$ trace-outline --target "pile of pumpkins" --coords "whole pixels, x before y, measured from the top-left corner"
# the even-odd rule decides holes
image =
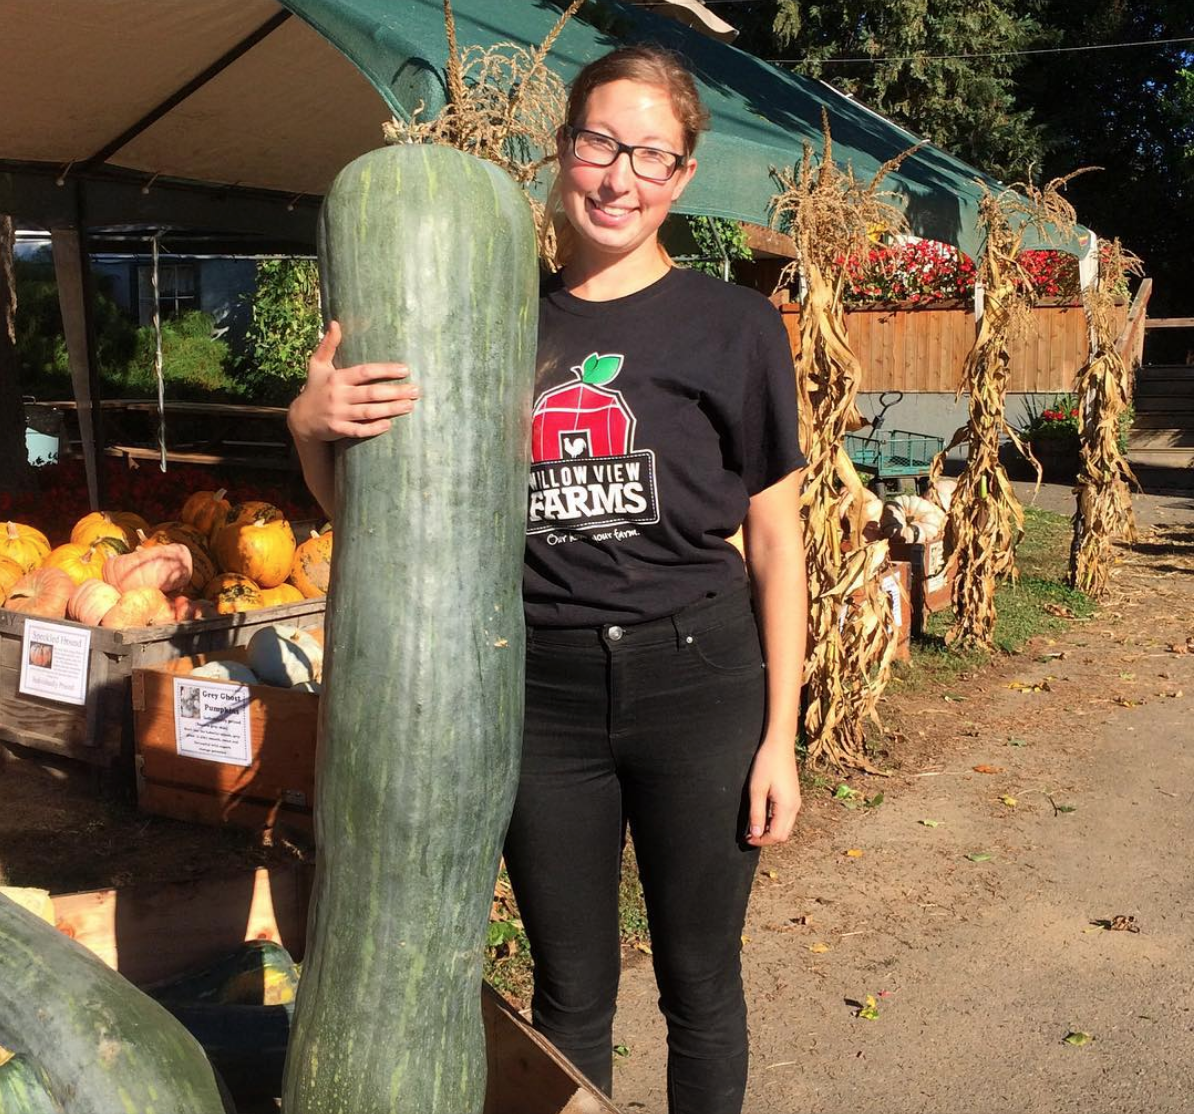
[[[90,625],[118,629],[164,625],[265,608],[321,596],[327,593],[332,549],[332,530],[314,531],[299,544],[282,510],[260,500],[231,505],[224,490],[195,492],[186,500],[177,520],[152,526],[132,511],[96,511],[76,522],[68,543],[54,547],[36,527],[14,522],[0,524],[0,594],[5,608],[44,618],[66,618]]]
[[[932,482],[924,496],[906,494],[896,496],[885,501],[869,489],[861,488],[852,496],[842,495],[842,524],[845,534],[852,539],[856,531],[864,543],[884,539],[906,543],[929,543],[944,536],[951,501],[958,481],[950,478],[942,478]]]

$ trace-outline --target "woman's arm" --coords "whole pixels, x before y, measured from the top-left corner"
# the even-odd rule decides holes
[[[750,780],[750,831],[747,842],[759,847],[788,840],[802,802],[795,754],[808,619],[807,579],[800,513],[800,499],[803,471],[797,471],[752,497],[744,526],[746,559],[755,596],[767,669],[767,720],[763,738],[755,758]]]
[[[396,382],[409,376],[409,368],[399,363],[364,364],[340,369],[333,362],[341,337],[339,324],[333,320],[309,361],[307,382],[289,406],[287,423],[295,443],[306,485],[330,518],[334,513],[334,457],[332,442],[343,437],[371,437],[387,431],[393,418],[411,412],[420,393],[418,386]]]

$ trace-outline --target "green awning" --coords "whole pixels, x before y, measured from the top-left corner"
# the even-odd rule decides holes
[[[566,82],[587,62],[624,42],[653,41],[684,54],[699,81],[713,124],[698,151],[699,171],[676,209],[690,214],[733,218],[767,226],[769,202],[776,189],[771,169],[798,163],[804,140],[820,150],[822,109],[828,114],[837,162],[851,165],[858,178],[869,181],[881,164],[915,144],[918,138],[820,81],[792,75],[729,45],[712,40],[648,10],[610,0],[603,0],[570,22],[552,48],[550,63]],[[406,115],[421,101],[431,115],[444,104],[443,71],[448,57],[441,0],[281,0],[352,60],[397,115]],[[950,243],[974,258],[982,245],[976,221],[982,181],[995,190],[1001,184],[937,147],[923,147],[885,182],[905,210],[911,230],[917,235]],[[540,43],[562,9],[547,0],[454,0],[458,44],[488,46],[507,40],[526,46]],[[1076,238],[1064,244],[1049,244],[1029,236],[1027,246],[1054,246],[1081,255],[1090,237],[1082,228]]]

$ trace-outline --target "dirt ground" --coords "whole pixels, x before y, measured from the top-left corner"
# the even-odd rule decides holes
[[[765,854],[750,908],[743,953],[751,1016],[752,1072],[745,1114],[909,1114],[963,1109],[1031,1114],[1169,1112],[1189,1109],[1194,1080],[1192,805],[1194,798],[1194,497],[1138,499],[1144,541],[1119,568],[1115,594],[1096,616],[971,676],[909,692],[895,684],[883,710],[891,741],[891,776],[844,778],[865,799],[884,793],[879,807],[849,807],[831,797],[840,777],[810,788],[793,842]],[[103,804],[75,780],[12,761],[0,764],[0,882],[68,890],[182,879],[294,856],[295,847],[262,847],[238,832],[202,830]],[[648,956],[628,950],[615,1034],[619,1047],[614,1098],[625,1114],[664,1114],[664,1038]],[[1046,509],[1069,510],[1069,490],[1053,487],[1036,499]],[[1064,1043],[1071,1031],[1094,1037],[1082,1047]],[[874,1019],[856,1015],[874,997]]]
[[[961,1109],[1041,1114],[1188,1111],[1194,1084],[1193,915],[1194,695],[1194,497],[1137,501],[1146,539],[1119,569],[1115,595],[1098,615],[962,681],[886,700],[886,726],[906,738],[893,748],[892,776],[845,778],[865,798],[884,793],[878,808],[847,807],[831,798],[837,783],[810,790],[793,842],[764,854],[748,917],[743,951],[753,1057],[745,1114],[913,1114]],[[631,953],[626,964],[614,1039],[627,1053],[616,1061],[615,1101],[628,1114],[664,1114],[664,1033],[648,957]],[[1064,488],[1043,491],[1037,505],[1065,511],[1071,497]],[[1087,1045],[1064,1043],[1074,1031],[1094,1037]],[[869,994],[878,1016],[857,1017]]]

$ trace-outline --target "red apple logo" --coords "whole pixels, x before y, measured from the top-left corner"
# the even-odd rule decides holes
[[[617,391],[604,389],[603,385],[612,381],[621,371],[623,355],[591,353],[581,365],[570,368],[579,380],[545,392],[539,399],[534,409],[532,421],[532,458],[534,462],[628,455],[632,450],[635,418]]]

